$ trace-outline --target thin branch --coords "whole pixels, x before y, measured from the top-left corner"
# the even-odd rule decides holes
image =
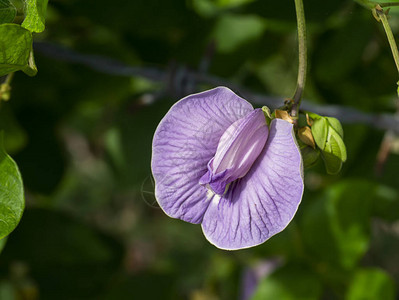
[[[376,16],[378,21],[381,21],[383,25],[392,53],[398,72],[399,72],[399,54],[395,39],[393,35],[393,33],[389,24],[386,13],[383,10],[381,6],[377,5],[375,9],[373,12],[374,16]]]
[[[297,84],[294,96],[293,97],[293,105],[291,109],[291,116],[294,120],[295,124],[297,124],[298,113],[305,85],[306,80],[307,66],[307,56],[306,33],[306,24],[305,20],[304,9],[302,0],[295,0],[295,4],[297,20],[298,42],[298,54],[299,58],[298,63],[298,71]]]
[[[112,59],[95,55],[89,55],[81,54],[69,49],[53,44],[46,42],[34,42],[35,51],[51,58],[71,63],[76,63],[84,65],[99,72],[110,75],[129,77],[141,77],[164,84],[173,80],[173,87],[180,90],[173,93],[179,94],[185,81],[189,80],[197,83],[197,88],[199,84],[204,84],[214,86],[225,86],[229,87],[256,105],[266,105],[273,109],[280,107],[284,101],[283,98],[267,96],[256,93],[241,86],[225,79],[200,72],[188,70],[187,68],[182,68],[182,72],[174,70],[174,73],[181,73],[187,78],[183,81],[181,76],[176,76],[171,79],[169,70],[162,70],[158,68],[146,67],[133,67]],[[301,104],[301,109],[319,114],[338,118],[343,123],[351,124],[358,123],[383,130],[390,130],[395,133],[399,134],[399,118],[391,114],[371,114],[363,112],[351,107],[335,105],[321,105],[315,104],[309,101],[303,100]]]

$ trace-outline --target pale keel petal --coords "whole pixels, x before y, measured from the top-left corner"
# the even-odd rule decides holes
[[[272,236],[281,231],[289,224],[296,212],[302,198],[303,190],[302,160],[293,133],[292,124],[280,119],[274,119],[270,126],[269,137],[265,147],[247,175],[233,183],[224,197],[215,196],[208,208],[203,219],[202,226],[205,236],[211,243],[220,248],[230,250],[246,248],[261,244]]]

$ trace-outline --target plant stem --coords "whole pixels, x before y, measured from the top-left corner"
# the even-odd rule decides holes
[[[387,36],[388,40],[393,56],[398,72],[399,74],[399,54],[397,46],[390,26],[388,21],[387,16],[380,6],[377,6],[375,9],[376,16],[378,16],[379,20],[382,22],[385,32]]]
[[[399,2],[387,2],[386,3],[382,3],[378,4],[383,8],[384,7],[399,6]]]
[[[4,84],[10,85],[14,75],[14,72],[10,73],[9,73],[6,78],[4,82]]]
[[[295,0],[295,4],[297,20],[298,42],[299,63],[298,68],[297,86],[293,98],[293,104],[291,110],[291,116],[297,125],[298,112],[302,96],[303,91],[305,86],[307,66],[307,56],[306,33],[306,27],[304,11],[303,4],[302,0]]]
[[[0,102],[1,104],[1,100],[6,101],[7,101],[10,99],[10,95],[11,87],[10,85],[13,77],[14,76],[14,72],[8,74],[4,82],[0,84]]]
[[[374,1],[364,0],[354,0],[354,1],[367,8],[371,10],[372,10],[378,5],[382,8],[386,7],[399,6],[399,2],[391,2],[379,3]]]

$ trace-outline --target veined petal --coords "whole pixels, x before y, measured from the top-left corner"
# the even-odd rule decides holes
[[[275,119],[270,123],[269,135],[266,145],[246,176],[233,182],[224,196],[214,195],[203,219],[202,226],[206,238],[213,244],[219,248],[233,250],[251,247],[262,243],[285,228],[292,219],[296,212],[301,200],[303,192],[303,171],[301,155],[293,134],[293,125],[286,121],[279,119]]]
[[[208,190],[197,182],[207,170],[207,163],[215,154],[221,136],[229,126],[249,113],[253,110],[252,105],[225,87],[219,87],[208,91],[191,95],[179,101],[172,107],[159,124],[153,138],[152,170],[155,181],[155,196],[160,206],[169,217],[178,218],[193,223],[200,223],[209,204]]]

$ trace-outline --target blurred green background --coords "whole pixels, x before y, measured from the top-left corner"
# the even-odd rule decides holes
[[[157,124],[173,103],[186,94],[214,87],[189,80],[188,72],[194,71],[222,78],[256,92],[278,98],[275,106],[280,106],[284,98],[292,96],[295,88],[297,68],[297,41],[294,0],[189,0],[103,1],[51,0],[47,10],[46,31],[35,35],[35,59],[39,72],[34,78],[19,72],[14,75],[11,100],[0,104],[0,128],[5,130],[6,149],[20,167],[26,190],[26,208],[20,224],[8,238],[0,255],[0,299],[188,299],[192,300],[239,299],[306,299],[395,299],[399,284],[399,157],[394,146],[384,163],[383,172],[375,172],[376,160],[385,132],[364,124],[344,124],[348,159],[339,175],[327,176],[322,162],[305,172],[305,194],[296,216],[288,228],[259,247],[231,252],[219,250],[206,241],[199,226],[168,218],[156,204],[150,166],[152,136]],[[370,11],[349,0],[304,0],[307,21],[310,69],[304,98],[322,105],[332,104],[351,107],[369,113],[395,113],[397,73],[382,25],[373,18]],[[79,53],[96,60],[98,55],[130,65],[160,70],[165,76],[155,82],[140,76],[120,76],[97,71],[73,60]],[[392,9],[390,21],[394,33],[399,34],[399,11]],[[54,45],[75,51],[72,57],[57,58],[61,50]]]

